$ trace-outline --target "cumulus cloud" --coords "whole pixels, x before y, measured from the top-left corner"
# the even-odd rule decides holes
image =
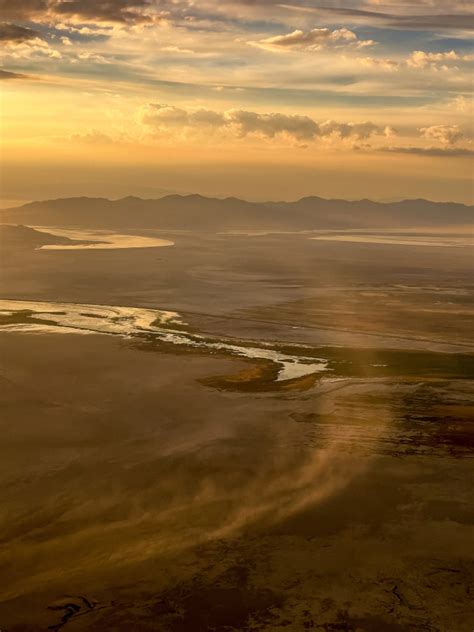
[[[336,29],[331,31],[329,28],[315,28],[308,31],[296,30],[287,34],[270,37],[254,42],[249,42],[250,44],[266,50],[275,51],[273,52],[288,50],[318,51],[322,49],[331,47],[338,48],[350,46],[359,48],[374,45],[374,40],[360,40],[354,32],[345,28]]]
[[[41,33],[33,29],[9,23],[0,23],[0,40],[4,44],[0,53],[1,59],[7,62],[16,61],[24,59],[30,60],[43,58],[58,59],[62,58],[60,52],[45,39]]]
[[[426,66],[439,67],[440,62],[445,65],[450,62],[465,61],[473,61],[474,56],[470,55],[459,55],[456,51],[452,50],[448,52],[442,52],[436,53],[417,50],[417,51],[412,52],[407,61],[407,65],[416,68],[425,68]]]
[[[358,63],[369,68],[373,68],[379,70],[390,72],[394,72],[399,70],[401,65],[398,61],[390,59],[384,58],[363,57],[357,59]]]
[[[214,111],[205,109],[187,110],[163,104],[150,104],[143,109],[141,113],[141,119],[144,124],[154,128],[163,129],[169,127],[222,127],[225,123],[224,115]]]
[[[287,135],[299,141],[307,140],[311,140],[319,135],[319,125],[309,117],[296,115],[288,115],[277,113],[262,114],[254,112],[242,110],[229,110],[224,114],[229,124],[237,129],[240,136],[246,136],[250,134],[261,135],[268,138],[273,138],[278,135],[283,134]]]
[[[398,71],[404,68],[415,70],[429,69],[436,71],[442,70],[459,69],[455,64],[469,62],[474,60],[474,55],[463,55],[453,50],[444,52],[429,52],[418,50],[413,52],[406,58],[401,60],[397,60],[385,58],[366,57],[357,59],[358,63],[367,67],[390,72]]]
[[[319,125],[320,136],[328,136],[335,135],[343,139],[351,138],[359,140],[365,140],[376,134],[383,133],[383,131],[376,125],[370,122],[354,123],[342,123],[329,120]]]
[[[432,125],[434,126],[424,127],[419,130],[423,138],[439,141],[445,145],[452,145],[454,144],[463,138],[463,134],[458,125]]]
[[[2,52],[1,57],[2,59],[7,61],[45,59],[61,59],[62,57],[61,52],[42,39],[36,37],[36,38],[30,40],[17,42],[15,41],[8,41]]]
[[[170,128],[223,129],[238,137],[245,137],[251,135],[272,139],[278,136],[285,136],[298,142],[307,141],[313,141],[319,138],[335,137],[341,139],[363,140],[377,134],[383,134],[385,130],[370,122],[355,123],[351,122],[338,122],[330,120],[319,123],[304,115],[291,115],[280,113],[260,113],[244,110],[232,109],[221,112],[203,109],[189,110],[172,106],[159,104],[149,104],[140,113],[141,122],[152,128],[163,132]]]

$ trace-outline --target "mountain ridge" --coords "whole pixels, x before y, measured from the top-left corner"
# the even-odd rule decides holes
[[[461,203],[438,202],[422,199],[408,199],[395,202],[379,202],[366,199],[358,200],[330,199],[314,196],[307,196],[291,202],[252,202],[233,197],[220,198],[208,197],[197,194],[171,194],[157,199],[129,196],[115,200],[102,197],[89,197],[85,196],[30,202],[22,206],[0,210],[0,221],[46,226],[81,226],[93,228],[145,228],[212,231],[233,230],[291,230],[377,228],[400,228],[420,226],[465,225],[471,223],[473,207]]]
[[[304,196],[291,201],[283,200],[278,200],[256,201],[248,200],[234,196],[211,196],[211,195],[171,193],[163,196],[152,198],[129,195],[119,198],[109,198],[102,196],[72,196],[55,198],[51,198],[43,200],[34,200],[18,206],[2,208],[0,212],[5,211],[12,211],[34,205],[74,200],[98,200],[113,203],[128,201],[155,202],[159,202],[168,199],[181,199],[185,200],[191,198],[204,200],[223,201],[233,201],[258,205],[279,205],[281,204],[290,205],[309,200],[316,201],[353,204],[362,203],[369,203],[387,206],[403,203],[414,203],[421,202],[436,205],[452,205],[474,209],[474,205],[451,201],[445,202],[432,200],[425,198],[402,198],[394,201],[380,200],[373,200],[369,198],[346,199],[344,198],[327,198],[315,195]]]

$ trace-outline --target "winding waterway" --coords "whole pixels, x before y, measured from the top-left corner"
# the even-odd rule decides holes
[[[175,345],[184,346],[259,360],[266,360],[275,364],[278,370],[276,381],[289,380],[328,370],[326,360],[303,355],[293,355],[282,352],[276,345],[244,341],[240,344],[224,338],[211,338],[182,330],[183,323],[179,314],[171,311],[133,307],[53,302],[43,302],[12,300],[0,300],[0,331],[31,333],[52,333],[103,334],[130,337],[151,336],[163,342]]]

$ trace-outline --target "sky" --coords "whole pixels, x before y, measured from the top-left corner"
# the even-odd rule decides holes
[[[116,198],[126,196],[158,197],[167,193],[197,193],[221,196],[232,195],[255,200],[290,200],[309,195],[347,199],[370,198],[380,200],[421,197],[442,201],[473,202],[473,50],[474,4],[467,0],[283,0],[0,0],[1,80],[0,118],[2,139],[0,179],[2,207],[28,200],[83,195]]]

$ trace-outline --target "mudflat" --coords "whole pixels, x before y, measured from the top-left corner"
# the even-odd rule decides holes
[[[6,580],[0,589],[0,624],[5,630],[161,630],[169,632],[196,630],[395,630],[470,630],[474,614],[471,597],[474,576],[471,474],[474,439],[472,360],[470,258],[463,248],[318,242],[299,236],[265,236],[243,241],[231,236],[165,234],[176,245],[164,249],[81,251],[10,250],[2,280],[3,310],[0,315],[1,407],[0,485],[2,490],[0,563]],[[234,348],[274,350],[297,363],[309,355],[324,362],[324,370],[283,376],[278,356],[238,354]],[[130,313],[115,306],[177,312],[180,322],[160,321],[155,332],[139,323],[134,331],[126,330]],[[81,313],[88,332],[68,331],[68,312]],[[115,331],[92,324],[106,305]],[[27,301],[58,301],[57,306],[34,307]],[[191,341],[201,336],[205,344],[176,343],[175,335]]]

